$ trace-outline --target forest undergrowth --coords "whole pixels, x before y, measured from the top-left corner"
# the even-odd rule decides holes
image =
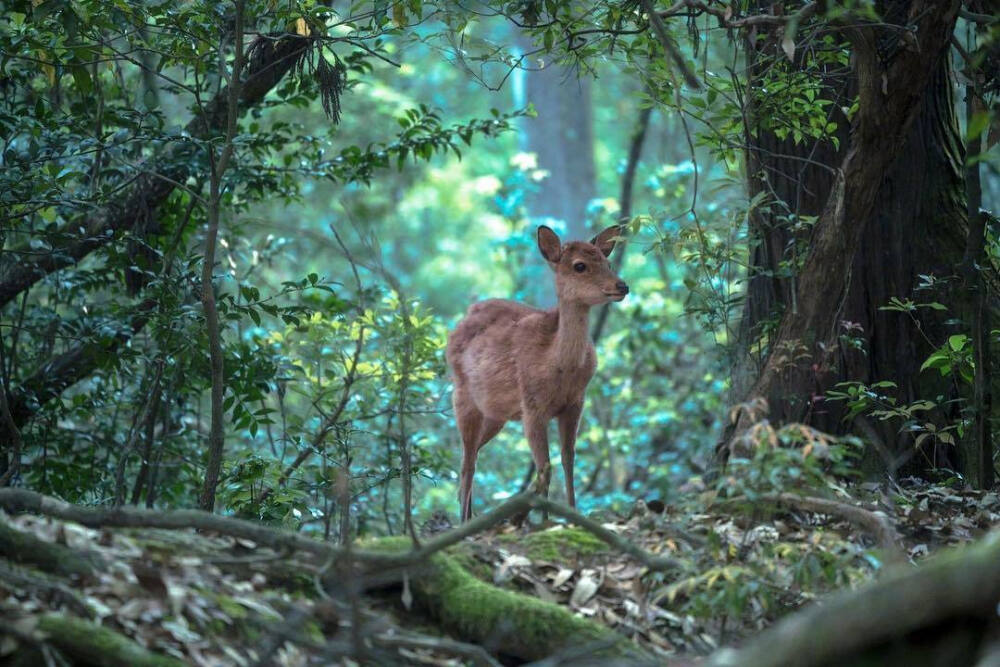
[[[733,458],[712,485],[693,477],[672,504],[637,499],[627,516],[603,510],[587,516],[525,493],[457,528],[442,511],[418,521],[418,536],[374,538],[352,545],[333,545],[303,534],[200,512],[77,507],[21,489],[0,489],[0,617],[13,631],[0,646],[0,663],[9,664],[213,665],[400,664],[520,664],[545,657],[550,665],[611,656],[625,664],[719,661],[718,647],[744,643],[785,615],[823,601],[832,591],[869,587],[888,572],[913,571],[934,553],[981,538],[1000,520],[999,494],[962,489],[953,480],[935,483],[912,477],[885,484],[848,481],[835,474],[854,446],[799,425],[775,429],[763,423],[751,458]],[[516,518],[531,506],[538,510],[518,526]]]

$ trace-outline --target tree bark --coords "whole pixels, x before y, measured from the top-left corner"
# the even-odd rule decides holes
[[[742,401],[762,369],[764,341],[773,333],[771,329],[785,309],[795,308],[795,281],[787,267],[796,263],[798,248],[808,241],[808,229],[795,224],[821,214],[832,190],[837,171],[849,142],[849,122],[840,109],[850,106],[850,80],[839,72],[823,71],[822,97],[834,102],[829,120],[838,124],[839,149],[831,139],[795,142],[792,136],[781,139],[772,131],[762,127],[765,112],[758,108],[756,96],[763,87],[763,76],[773,57],[784,58],[776,37],[757,44],[752,32],[743,42],[747,53],[749,77],[747,98],[744,103],[744,135],[748,198],[762,203],[749,211],[750,266],[733,375],[733,396]],[[759,11],[768,11],[770,2],[758,2]],[[796,65],[803,56],[800,49]]]
[[[990,418],[992,410],[990,335],[990,311],[986,303],[986,286],[983,277],[983,269],[987,214],[981,210],[982,198],[982,185],[979,160],[984,138],[980,135],[968,139],[965,174],[967,198],[968,232],[965,253],[959,268],[969,294],[971,310],[971,337],[973,342],[975,366],[972,397],[973,423],[969,435],[959,441],[959,458],[963,472],[979,489],[990,489],[994,482],[993,442]],[[968,85],[966,89],[967,127],[971,126],[977,114],[985,113],[985,106],[976,85]]]

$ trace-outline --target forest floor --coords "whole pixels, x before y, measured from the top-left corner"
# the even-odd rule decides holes
[[[726,503],[693,489],[682,505],[637,502],[630,516],[595,514],[589,518],[648,553],[675,558],[676,568],[654,571],[585,530],[552,521],[523,527],[502,524],[452,545],[445,554],[483,584],[474,605],[450,612],[448,606],[467,604],[447,595],[464,584],[444,580],[446,568],[400,576],[390,566],[351,576],[298,550],[214,532],[146,527],[88,527],[36,513],[0,514],[0,629],[0,664],[260,665],[353,664],[521,664],[546,653],[521,629],[513,642],[499,627],[480,629],[466,616],[489,604],[483,591],[501,588],[548,604],[523,610],[560,608],[572,622],[610,628],[644,656],[681,665],[699,661],[723,644],[734,644],[834,589],[859,586],[879,576],[890,560],[918,562],[944,547],[977,539],[1000,522],[1000,499],[996,493],[972,492],[908,478],[888,492],[873,485],[858,485],[829,514],[791,499],[760,499],[750,504]],[[594,642],[563,645],[548,665],[607,645],[607,636],[593,635]],[[424,537],[450,527],[445,517],[435,517],[423,526]],[[551,619],[543,622],[538,641],[560,643]],[[363,549],[380,544],[378,540],[358,545]]]

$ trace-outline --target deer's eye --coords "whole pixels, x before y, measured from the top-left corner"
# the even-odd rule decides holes
[[[587,267],[585,263],[581,262],[575,262],[573,266],[574,271],[578,273],[582,273],[586,271]]]

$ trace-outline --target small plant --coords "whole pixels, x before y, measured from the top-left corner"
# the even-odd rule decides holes
[[[859,455],[861,444],[857,438],[832,436],[803,424],[793,423],[777,428],[765,420],[752,425],[744,439],[750,454],[746,457],[734,457],[729,460],[727,474],[718,480],[716,491],[720,497],[739,497],[752,501],[772,493],[813,491],[831,488],[834,478],[848,478],[854,476],[853,462]]]

